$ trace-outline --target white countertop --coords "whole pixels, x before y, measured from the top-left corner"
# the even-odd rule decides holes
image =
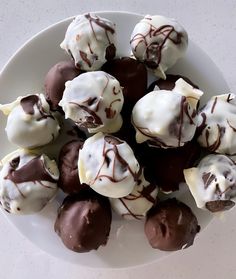
[[[213,60],[220,68],[232,92],[236,94],[236,79],[235,75],[236,63],[236,0],[207,0],[203,1],[191,0],[167,0],[163,1],[153,0],[146,1],[139,0],[51,0],[0,0],[0,69],[4,65],[13,53],[28,39],[37,32],[51,24],[67,17],[89,11],[112,10],[130,11],[145,14],[161,14],[177,18],[185,27],[189,33],[190,38],[206,51]],[[22,236],[0,214],[0,275],[0,279],[31,278],[37,279],[46,278],[55,279],[66,278],[101,279],[152,278],[173,279],[188,278],[224,278],[231,279],[235,278],[236,270],[235,258],[236,234],[235,208],[225,216],[224,220],[214,220],[199,236],[194,246],[159,262],[139,268],[124,270],[105,270],[89,269],[63,262],[44,253]]]

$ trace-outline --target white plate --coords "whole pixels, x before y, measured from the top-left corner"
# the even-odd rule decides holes
[[[92,267],[109,268],[121,268],[140,265],[161,259],[165,256],[170,256],[171,254],[152,249],[148,244],[143,231],[143,222],[129,221],[131,222],[124,221],[114,216],[108,245],[97,250],[89,253],[78,254],[70,251],[65,248],[59,238],[54,232],[53,228],[60,197],[58,197],[55,201],[50,204],[39,214],[27,216],[12,216],[3,212],[7,218],[19,231],[40,248],[52,255],[70,262]],[[67,55],[60,49],[59,45],[64,37],[65,31],[72,19],[70,18],[49,27],[38,34],[30,40],[12,57],[3,70],[0,76],[0,103],[5,103],[13,100],[18,96],[33,93],[43,92],[44,78],[50,67],[61,60],[68,59]],[[183,74],[190,78],[194,83],[198,84],[205,94],[202,101],[205,102],[210,96],[229,92],[228,87],[222,75],[218,69],[208,56],[198,47],[191,40],[186,56],[182,59],[171,69],[170,73]],[[118,55],[125,56],[130,55],[129,41],[131,33],[135,25],[142,17],[141,15],[119,12],[97,12],[96,14],[107,18],[116,23],[118,38]],[[196,208],[190,194],[184,191],[177,193],[178,197],[187,203],[193,210],[197,216],[202,229],[211,221],[211,215]],[[4,130],[6,119],[1,115],[0,131],[1,141],[0,157],[2,157],[15,148],[8,143]],[[195,242],[201,237],[202,230]],[[188,30],[190,35],[192,30]]]

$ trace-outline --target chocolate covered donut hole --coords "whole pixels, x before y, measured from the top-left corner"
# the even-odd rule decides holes
[[[98,249],[102,245],[106,245],[110,233],[111,217],[112,219],[110,204],[108,199],[96,193],[90,189],[86,189],[77,194],[66,197],[58,211],[58,215],[54,227],[55,231],[59,236],[66,247],[71,250],[80,253]]]
[[[150,245],[153,247],[151,248],[159,249],[165,251],[174,251],[186,248],[192,245],[194,241],[196,234],[201,230],[196,217],[188,206],[181,202],[175,199],[169,199],[158,203],[157,202],[156,206],[149,211],[145,225],[145,233]]]

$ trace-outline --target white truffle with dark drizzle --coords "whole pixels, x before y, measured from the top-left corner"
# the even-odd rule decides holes
[[[66,87],[62,99],[59,104],[65,112],[65,117],[73,120],[78,126],[87,128],[90,133],[95,133],[99,131],[111,133],[116,132],[119,130],[122,124],[122,118],[120,114],[124,101],[122,89],[118,80],[112,76],[102,71],[96,71],[94,72],[89,72],[82,74],[71,81],[66,82]]]
[[[132,192],[141,175],[139,163],[136,159],[132,150],[127,143],[113,136],[100,133],[98,133],[86,140],[80,152],[78,163],[79,176],[81,183],[84,183],[90,186],[93,190],[102,195],[113,198],[118,198],[126,196]]]
[[[224,154],[232,155],[236,154],[236,96],[233,94],[222,94],[224,95],[213,96],[202,109],[199,113],[199,120],[198,129],[201,135],[198,137],[198,141],[201,146],[206,147],[209,151]]]
[[[149,183],[145,178],[143,173],[137,182],[133,190],[128,196],[121,198],[118,199],[110,198],[110,201],[112,208],[116,213],[129,220],[139,220],[143,219],[146,215],[147,211],[156,203],[156,201],[158,190],[157,186],[154,184]]]
[[[234,161],[225,155],[212,154],[203,158],[200,162],[196,167],[184,170],[184,174],[186,182],[195,200],[198,207],[203,209],[207,209],[212,212],[215,212],[227,210],[233,207],[236,203],[231,199],[235,199],[236,195],[236,165]]]
[[[165,72],[175,64],[179,58],[183,56],[187,48],[188,44],[188,37],[187,33],[183,27],[174,19],[165,17],[160,15],[151,16],[147,15],[136,25],[132,33],[130,42],[133,54],[139,60],[145,63],[148,68],[152,70],[154,74],[164,79],[166,78]]]
[[[93,14],[83,14],[85,15],[80,15],[75,18],[68,27],[63,41],[60,46],[63,49],[67,51],[67,53],[71,55],[75,62],[75,66],[80,70],[91,71],[100,69],[105,62],[114,58],[116,53],[116,49],[115,44],[116,39],[115,24],[108,19],[102,18]]]
[[[59,176],[59,172],[55,161],[49,159],[45,154],[41,155],[27,151],[22,149],[23,150],[18,150],[8,155],[3,159],[1,161],[2,169],[0,172],[0,204],[7,212],[15,214],[30,214],[35,213],[43,209],[46,204],[56,195],[58,187],[57,188],[57,183]]]
[[[174,89],[172,91],[164,90],[159,90],[150,92],[139,100],[134,107],[132,113],[132,122],[136,132],[136,142],[141,143],[146,141],[151,145],[155,147],[167,148],[180,147],[191,140],[195,133],[197,125],[197,113],[196,109],[200,98],[202,96],[203,92],[193,87],[181,78],[176,81]]]
[[[59,134],[60,127],[58,122],[52,114],[48,103],[45,98],[43,94],[35,94],[17,98],[17,100],[12,103],[4,105],[0,105],[0,110],[6,115],[8,115],[7,124],[5,129],[7,134],[8,140],[13,143],[23,148],[33,148],[45,145],[49,143],[55,139]]]

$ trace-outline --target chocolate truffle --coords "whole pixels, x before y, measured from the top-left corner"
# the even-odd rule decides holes
[[[147,141],[150,145],[163,148],[180,147],[190,141],[194,136],[197,126],[197,113],[196,111],[199,100],[203,93],[202,91],[194,88],[182,79],[176,81],[174,89],[172,91],[164,90],[158,90],[150,92],[139,100],[135,105],[132,112],[132,123],[136,131],[136,139],[137,143],[141,143]]]
[[[32,214],[42,210],[45,206],[56,194],[58,189],[57,184],[59,176],[59,172],[55,161],[48,158],[45,154],[41,155],[23,149],[19,149],[11,153],[1,160],[2,168],[0,172],[0,204],[7,212],[15,214]]]
[[[98,249],[102,245],[106,245],[110,233],[111,217],[112,219],[110,205],[108,199],[97,194],[91,190],[86,189],[77,194],[66,197],[58,211],[58,215],[54,227],[56,232],[60,237],[62,241],[67,248],[76,252],[87,252]]]
[[[80,152],[78,164],[80,181],[90,186],[93,190],[102,195],[113,198],[118,198],[126,196],[132,192],[141,174],[141,170],[139,164],[134,155],[133,151],[126,142],[113,136],[100,133],[98,133],[86,140]]]
[[[175,199],[170,199],[157,203],[156,206],[149,211],[145,225],[145,233],[148,239],[149,243],[153,248],[158,249],[165,251],[174,251],[187,248],[193,244],[195,236],[200,230],[197,219],[189,207],[183,203]]]
[[[101,68],[104,63],[114,58],[116,53],[116,37],[115,24],[108,19],[102,18],[93,14],[85,14],[83,15],[78,15],[70,24],[66,32],[65,37],[63,41],[60,46],[74,59],[75,65],[78,69],[89,71],[95,71]]]
[[[34,95],[28,95],[23,97],[19,97],[12,103],[4,105],[0,105],[0,110],[6,115],[8,115],[7,124],[5,129],[7,134],[8,140],[13,143],[23,148],[33,148],[45,145],[56,139],[59,134],[60,127],[58,122],[55,117],[51,113],[49,105],[46,100],[44,94],[36,94]]]
[[[175,86],[175,82],[179,79],[181,78],[193,87],[197,89],[199,89],[199,87],[195,84],[188,78],[184,76],[180,75],[176,75],[168,74],[167,73],[165,81],[164,79],[159,79],[151,83],[151,84],[148,88],[147,92],[150,92],[154,90],[155,86],[156,86],[161,90],[173,90]]]
[[[236,197],[236,165],[234,161],[228,157],[224,155],[218,155],[212,154],[203,158],[197,166],[196,168],[192,168],[184,170],[184,174],[186,182],[195,200],[198,207],[203,209],[207,209],[212,212],[215,212],[227,210],[233,207],[235,203],[232,199]]]
[[[120,83],[123,88],[123,92],[125,101],[124,105],[126,110],[126,107],[132,107],[139,99],[145,95],[147,87],[147,72],[146,68],[143,63],[140,62],[135,59],[128,57],[121,57],[123,58],[118,58],[105,63],[102,68],[102,70],[108,73],[116,78]]]
[[[165,72],[170,68],[176,63],[178,59],[182,57],[186,51],[188,44],[188,37],[187,33],[181,25],[174,19],[158,15],[153,16],[147,15],[136,25],[132,33],[130,42],[133,54],[140,61],[145,63],[147,67],[153,71],[155,75],[160,77],[164,79],[166,78]]]
[[[78,76],[81,72],[80,70],[75,67],[74,63],[75,62],[71,60],[69,61],[62,61],[58,63],[51,68],[47,74],[45,78],[45,90],[46,98],[49,103],[52,110],[58,110],[62,109],[58,106],[58,104],[62,98],[64,90],[65,90],[65,85],[66,81],[71,80]]]
[[[122,118],[120,114],[123,104],[123,93],[119,81],[112,76],[102,71],[86,72],[82,74],[71,81],[66,82],[66,88],[64,92],[63,97],[59,104],[65,113],[65,118],[70,118],[80,127],[87,128],[90,133],[95,133],[99,131],[107,132],[111,133],[119,130],[122,124]]]
[[[236,99],[234,94],[225,94],[223,95],[213,96],[201,110],[199,114],[198,133],[200,134],[198,140],[199,144],[204,147],[211,152],[222,153],[220,154],[236,155]]]
[[[64,145],[61,150],[59,156],[59,161],[58,165],[60,173],[60,175],[58,185],[64,192],[70,194],[78,192],[82,189],[86,187],[88,185],[82,184],[81,184],[79,179],[78,172],[78,161],[79,153],[83,145],[84,140],[72,140]]]
[[[195,140],[194,140],[179,148],[163,149],[153,148],[145,144],[140,145],[137,151],[136,155],[141,164],[145,169],[145,176],[148,180],[157,185],[162,192],[168,193],[179,189],[179,184],[185,181],[184,177],[183,170],[187,168],[193,167],[195,162],[200,158],[201,154],[201,148]]]

